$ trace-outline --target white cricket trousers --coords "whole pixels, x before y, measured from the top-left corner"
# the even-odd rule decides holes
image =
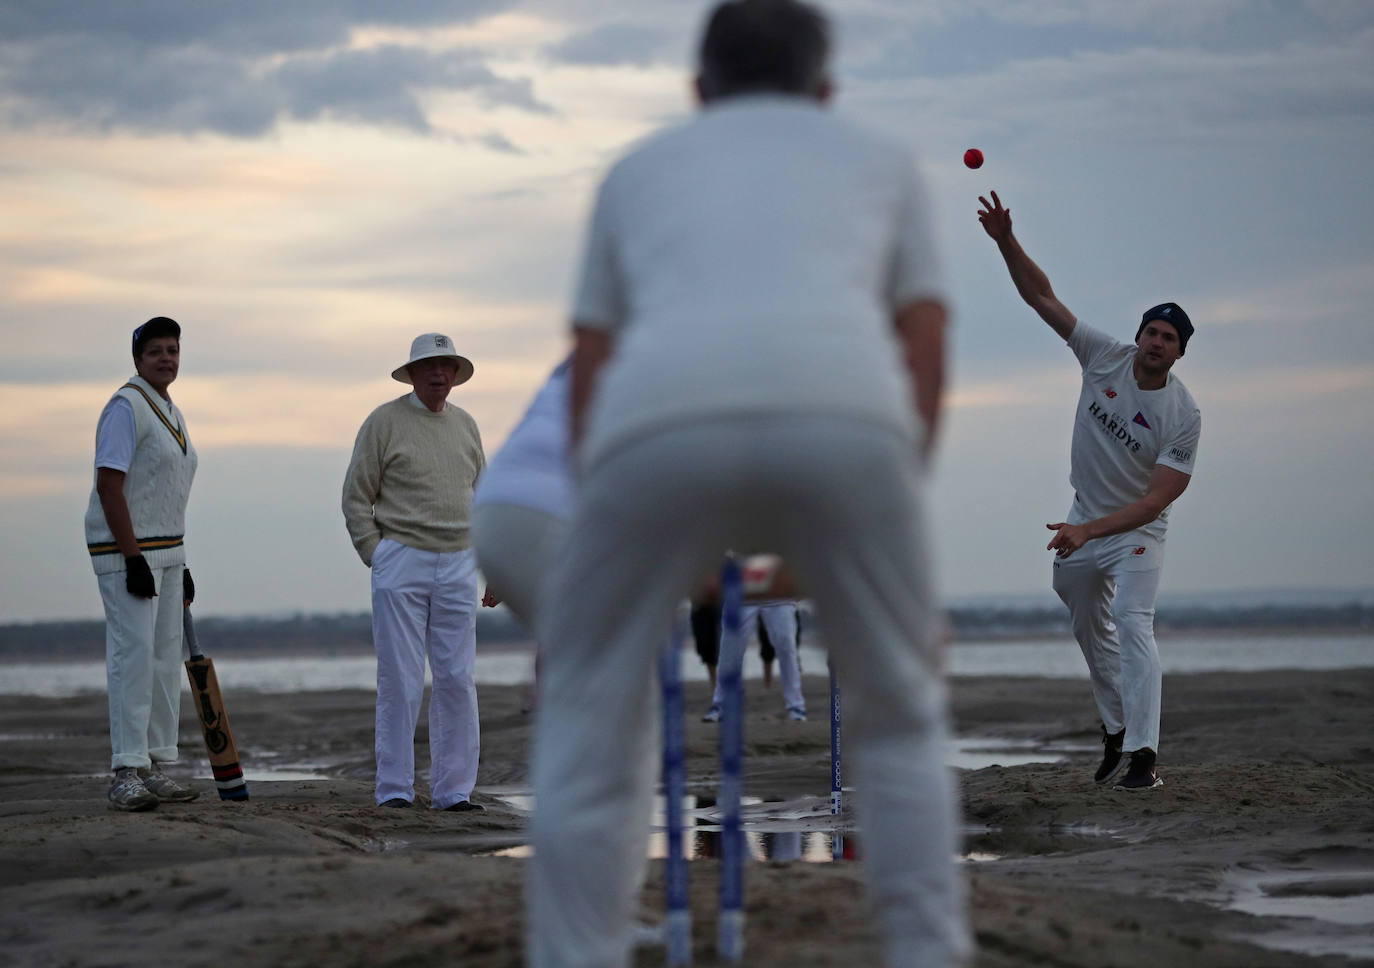
[[[937,671],[934,610],[924,549],[918,461],[912,444],[880,426],[838,418],[782,416],[709,420],[681,425],[625,445],[584,471],[570,532],[561,549],[541,626],[544,640],[557,643],[545,653],[532,768],[536,803],[530,831],[535,852],[527,873],[527,960],[533,968],[624,968],[631,954],[631,925],[646,867],[647,838],[660,734],[656,657],[678,604],[731,547],[764,547],[782,554],[817,605],[818,620],[846,691],[846,743],[852,759],[870,895],[880,920],[889,968],[940,968],[961,963],[968,949],[961,878],[956,866],[956,793],[942,756],[947,733],[945,689]]]
[[[539,606],[559,546],[568,524],[551,513],[513,504],[492,502],[480,505],[473,510],[472,535],[479,566],[490,590],[526,628],[533,632],[536,626]]]
[[[1070,611],[1072,630],[1088,665],[1093,695],[1103,724],[1109,734],[1125,729],[1122,748],[1125,753],[1147,748],[1158,752],[1162,694],[1162,671],[1154,630],[1155,606],[1163,562],[1163,542],[1136,532],[1090,541],[1066,559],[1056,558],[1053,564],[1053,588]]]
[[[718,667],[721,672],[729,668],[742,669],[746,642],[758,621],[762,621],[777,657],[785,709],[805,712],[806,706],[802,691],[798,649],[797,607],[794,602],[771,603],[746,604],[741,607],[740,623],[745,634],[738,636],[721,635]],[[722,675],[718,674],[712,704],[721,704],[723,699]]]
[[[183,564],[151,570],[158,595],[151,599],[136,598],[127,591],[125,570],[96,576],[106,616],[106,657],[112,768],[149,768],[152,762],[167,763],[176,761],[183,668],[182,661]]]
[[[432,682],[429,710],[430,774],[431,807],[441,810],[470,797],[476,778],[480,747],[478,707],[474,676],[477,581],[474,551],[426,552],[383,538],[372,556],[373,637],[377,655],[376,758],[376,803],[395,798],[414,800],[414,738],[424,691],[427,656]]]

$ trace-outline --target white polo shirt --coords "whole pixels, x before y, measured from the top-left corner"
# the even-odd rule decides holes
[[[1081,363],[1083,375],[1072,440],[1070,481],[1076,493],[1069,523],[1081,523],[1115,512],[1147,494],[1149,477],[1155,466],[1163,464],[1191,476],[1195,465],[1201,425],[1200,410],[1183,383],[1170,371],[1163,388],[1143,391],[1136,384],[1133,367],[1137,346],[1123,343],[1079,321],[1066,342]],[[1168,508],[1153,521],[1138,531],[1161,540],[1166,535]]]
[[[849,417],[881,424],[917,441],[919,431],[907,374],[892,330],[895,310],[919,298],[944,298],[923,188],[909,152],[806,98],[763,95],[728,98],[707,107],[687,123],[650,137],[613,167],[601,186],[592,218],[573,313],[574,324],[613,332],[616,351],[601,375],[579,460],[591,464],[617,445],[670,424],[731,415],[802,414]]]

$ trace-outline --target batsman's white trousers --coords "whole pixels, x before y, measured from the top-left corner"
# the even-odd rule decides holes
[[[1070,611],[1072,630],[1088,665],[1093,694],[1103,725],[1110,734],[1125,729],[1122,748],[1126,753],[1147,747],[1158,752],[1162,689],[1162,672],[1154,630],[1155,605],[1163,561],[1163,542],[1136,532],[1090,541],[1066,559],[1054,559],[1053,588]]]
[[[761,619],[775,651],[779,666],[779,675],[785,708],[805,711],[805,702],[802,691],[798,649],[797,607],[794,602],[746,604],[741,609],[740,625],[746,634],[739,636],[722,636],[718,664],[721,671],[731,667],[737,670],[743,667],[746,640],[756,627],[756,623]],[[712,704],[723,703],[722,676],[718,674]]]
[[[432,807],[439,810],[470,798],[477,774],[480,745],[478,706],[474,677],[477,586],[475,555],[470,549],[456,552],[426,552],[383,538],[372,557],[373,636],[378,660],[375,742],[376,764],[376,800],[379,804],[393,798],[414,800],[414,738],[424,691],[426,656],[430,667],[432,686],[429,708],[430,794]]]
[[[567,528],[567,523],[553,514],[519,505],[493,502],[474,507],[472,526],[473,545],[489,589],[528,630],[535,631],[540,602],[555,559],[556,552]]]
[[[97,575],[106,618],[106,654],[112,769],[149,767],[152,761],[167,763],[176,761],[180,703],[183,678],[182,652],[183,564],[152,570],[157,596],[151,599],[136,598],[126,590],[126,571]]]
[[[846,743],[852,759],[871,899],[879,916],[889,968],[942,968],[960,963],[968,950],[961,877],[956,867],[956,794],[942,759],[947,732],[945,690],[939,677],[915,447],[893,431],[851,419],[783,416],[694,421],[627,444],[584,471],[571,530],[562,546],[541,625],[543,640],[557,643],[545,653],[532,770],[536,801],[531,830],[534,853],[527,873],[527,959],[534,968],[621,968],[629,963],[632,920],[643,878],[660,727],[656,651],[669,632],[675,607],[731,547],[765,547],[783,555],[817,605],[818,620],[846,691]]]

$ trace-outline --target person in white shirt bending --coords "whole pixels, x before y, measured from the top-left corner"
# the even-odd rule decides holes
[[[1129,752],[1129,769],[1114,789],[1139,792],[1163,785],[1156,766],[1160,727],[1162,675],[1154,629],[1155,604],[1161,573],[1169,508],[1188,486],[1195,466],[1201,426],[1200,410],[1171,367],[1183,355],[1194,328],[1186,312],[1170,301],[1145,311],[1133,344],[1120,342],[1078,320],[1055,295],[1044,272],[1028,257],[1013,234],[1010,214],[994,191],[991,202],[981,196],[980,223],[997,245],[1020,295],[1068,345],[1082,365],[1082,382],[1072,439],[1070,481],[1075,493],[1066,521],[1047,524],[1055,533],[1047,548],[1055,551],[1053,587],[1069,609],[1073,631],[1089,667],[1093,692],[1102,722],[1104,756],[1094,778],[1101,785],[1115,777]]]
[[[889,966],[955,966],[969,950],[961,883],[955,862],[956,796],[942,758],[948,726],[921,497],[942,395],[946,309],[921,180],[908,150],[828,111],[828,25],[818,10],[795,0],[732,0],[713,9],[701,47],[697,89],[703,108],[692,120],[654,135],[620,160],[604,180],[592,216],[573,314],[572,443],[579,473],[572,519],[550,582],[539,638],[553,644],[544,657],[532,768],[535,802],[526,888],[528,963],[536,968],[627,965],[646,853],[657,747],[655,661],[679,603],[730,548],[766,548],[783,556],[816,603],[819,623],[847,692],[846,740],[852,750],[868,877]]]
[[[373,635],[378,660],[376,724],[376,803],[392,807],[409,807],[414,801],[414,740],[428,658],[432,679],[429,720],[431,808],[456,811],[484,809],[470,800],[476,778],[480,746],[478,708],[474,677],[477,576],[470,535],[471,495],[485,463],[478,427],[468,412],[445,401],[453,387],[470,379],[473,363],[456,353],[448,336],[430,332],[414,339],[409,361],[392,372],[394,380],[413,385],[413,391],[373,410],[359,431],[343,487],[342,507],[347,529],[363,563],[371,568]]]

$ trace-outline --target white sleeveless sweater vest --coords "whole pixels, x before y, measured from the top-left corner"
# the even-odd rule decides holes
[[[158,569],[186,563],[183,542],[186,507],[198,457],[187,435],[185,420],[178,409],[141,378],[134,376],[115,393],[132,403],[138,443],[122,487],[140,550],[151,568]],[[85,536],[96,575],[124,571],[126,564],[110,530],[94,485],[85,518]]]

